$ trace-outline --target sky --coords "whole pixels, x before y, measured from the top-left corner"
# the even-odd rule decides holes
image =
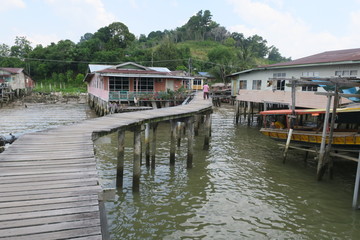
[[[247,37],[257,34],[267,40],[268,46],[276,46],[283,57],[290,57],[296,59],[327,51],[356,48],[360,48],[360,0],[344,0],[340,1],[320,0],[0,0],[0,44],[15,45],[15,36],[26,37],[34,47],[38,44],[45,46],[59,41],[68,39],[77,43],[85,33],[95,33],[99,28],[107,26],[114,22],[121,22],[126,25],[131,33],[138,37],[142,34],[148,35],[152,31],[173,30],[185,24],[191,17],[201,10],[209,10],[212,15],[212,20],[223,26],[230,32],[242,33]]]

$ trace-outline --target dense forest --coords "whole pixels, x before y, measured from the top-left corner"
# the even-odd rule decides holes
[[[225,81],[225,75],[250,68],[260,64],[266,64],[290,60],[282,56],[276,46],[268,46],[266,40],[257,35],[246,37],[241,33],[229,31],[218,23],[212,20],[212,16],[209,10],[199,12],[190,18],[186,24],[173,30],[153,31],[147,35],[141,34],[138,38],[131,33],[126,25],[120,22],[115,22],[99,29],[94,33],[85,33],[77,43],[67,40],[62,40],[57,43],[52,43],[47,46],[37,45],[34,49],[25,37],[16,37],[14,46],[0,44],[0,67],[22,67],[38,82],[44,81],[48,82],[81,83],[89,63],[100,64],[110,64],[114,65],[131,61],[147,66],[156,66],[167,67],[171,70],[183,70],[195,74],[199,72],[210,72],[220,81]]]

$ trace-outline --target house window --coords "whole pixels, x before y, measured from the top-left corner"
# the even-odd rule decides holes
[[[136,90],[141,92],[154,91],[154,79],[152,78],[139,78],[134,80],[134,88],[135,92]],[[136,84],[138,84],[137,88],[136,89]]]
[[[128,78],[118,77],[109,77],[109,90],[112,91],[129,91],[129,80]]]
[[[284,91],[285,89],[285,80],[277,80],[276,89],[276,90],[280,90]]]
[[[356,76],[357,74],[357,70],[350,70],[350,76]]]
[[[239,83],[239,89],[247,89],[247,80],[240,80]]]
[[[318,77],[319,76],[319,72],[302,72],[302,76],[305,77]]]
[[[356,76],[357,74],[357,70],[337,70],[339,71],[335,71],[335,76],[341,77],[342,76]]]
[[[202,84],[202,80],[200,79],[194,79],[193,81],[193,85],[196,86],[201,86]]]
[[[285,78],[286,77],[286,73],[273,73],[273,78]]]
[[[252,89],[253,90],[261,90],[261,80],[253,80]]]
[[[302,86],[302,91],[317,91],[318,90],[318,86],[316,85],[308,85],[306,86]]]

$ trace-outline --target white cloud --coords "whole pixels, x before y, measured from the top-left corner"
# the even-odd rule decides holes
[[[71,22],[76,25],[81,25],[86,28],[87,26],[91,26],[96,30],[101,27],[108,25],[113,22],[116,21],[116,17],[111,13],[106,10],[102,0],[44,0],[49,4],[50,4],[57,13],[69,22]]]
[[[344,44],[344,41],[350,41],[343,37],[338,37],[326,32],[315,32],[311,27],[311,23],[307,23],[297,17],[290,14],[283,9],[278,9],[267,4],[268,0],[262,2],[253,0],[229,0],[227,1],[233,5],[235,13],[244,21],[244,25],[233,26],[229,28],[233,31],[241,32],[248,36],[250,35],[257,34],[263,37],[267,40],[269,45],[273,45],[277,47],[282,55],[286,57],[291,57],[294,59],[310,55],[329,50],[343,48]],[[360,23],[359,19],[354,13],[353,22]],[[277,3],[281,5],[281,0]]]
[[[16,8],[25,8],[26,6],[25,2],[22,0],[2,0],[0,6],[0,12],[5,11]]]

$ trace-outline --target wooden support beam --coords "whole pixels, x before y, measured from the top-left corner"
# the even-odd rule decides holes
[[[145,145],[145,155],[146,163],[146,167],[150,167],[150,123],[146,123],[145,126],[145,137],[144,141]]]
[[[239,101],[236,101],[235,106],[235,124],[238,124],[239,123],[240,111],[240,105]]]
[[[359,191],[360,175],[360,152],[359,150],[359,155],[358,159],[357,170],[355,184],[354,190],[353,201],[352,205],[353,209],[357,209],[358,207],[358,197]]]
[[[117,166],[116,183],[116,187],[118,188],[122,188],[123,186],[123,181],[124,163],[124,154],[125,136],[125,130],[121,129],[118,132],[118,143],[117,162]]]
[[[206,150],[210,149],[209,148],[209,145],[211,133],[211,121],[212,117],[210,113],[208,113],[206,114],[205,123],[205,132],[204,145],[203,149]]]
[[[134,127],[134,151],[133,170],[133,192],[139,192],[140,181],[141,169],[141,159],[140,154],[141,156],[141,126],[138,126]]]
[[[325,152],[326,138],[326,133],[328,126],[330,111],[331,100],[332,96],[328,96],[328,100],[325,114],[323,126],[322,138],[320,147],[318,164],[317,167],[317,179],[320,181],[323,173],[320,171],[323,171],[324,163]]]
[[[177,147],[179,147],[180,149],[181,143],[182,127],[182,122],[178,122],[177,125]]]
[[[187,153],[187,167],[188,169],[192,168],[193,164],[193,151],[194,133],[194,117],[189,117],[186,122],[187,133],[188,141],[187,148],[188,146]]]
[[[153,132],[152,136],[151,149],[151,168],[154,169],[155,169],[155,164],[156,148],[156,135],[158,123],[153,123],[152,126]]]
[[[177,122],[175,120],[171,120],[170,123],[171,130],[170,137],[170,165],[173,166],[175,165],[175,160],[176,142],[176,132]]]

